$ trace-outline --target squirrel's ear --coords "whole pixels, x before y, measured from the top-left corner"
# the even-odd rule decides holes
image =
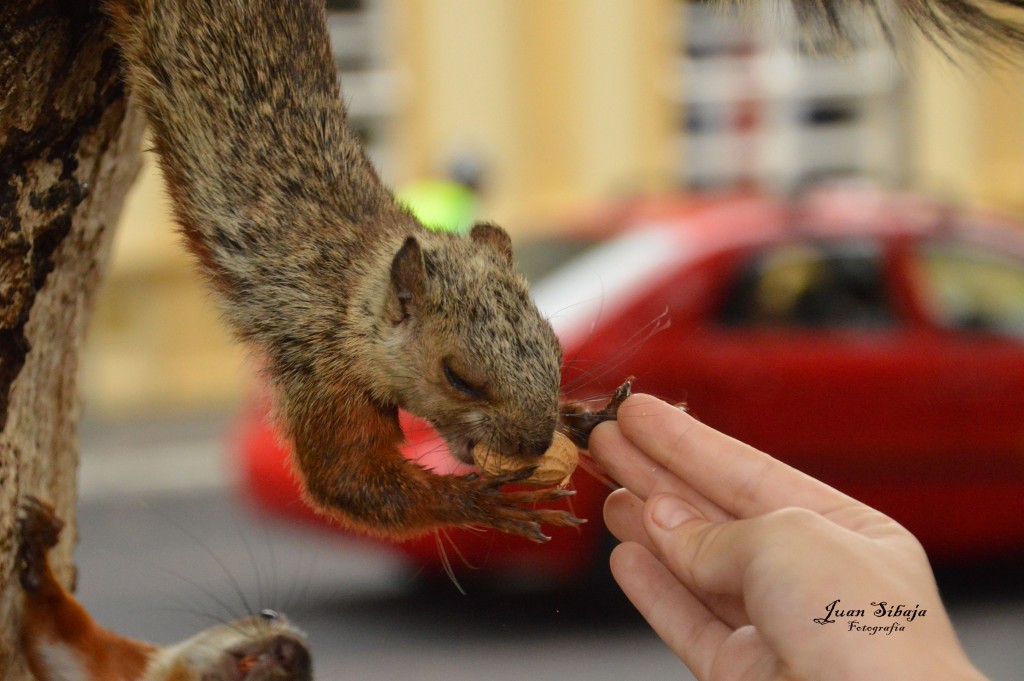
[[[395,303],[396,321],[401,321],[410,316],[410,310],[415,301],[423,294],[426,286],[426,274],[422,251],[419,243],[414,236],[409,236],[392,260],[390,275],[392,294],[392,299]]]
[[[497,253],[505,258],[511,266],[513,262],[512,242],[506,231],[500,227],[491,223],[476,223],[472,229],[470,235],[473,240],[479,243],[486,244],[493,248]]]

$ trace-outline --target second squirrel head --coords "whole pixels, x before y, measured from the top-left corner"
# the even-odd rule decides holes
[[[155,653],[144,678],[165,681],[309,681],[313,678],[311,655],[304,636],[286,618],[271,610],[264,610],[260,614],[213,626],[180,643],[161,649]]]
[[[510,238],[501,228],[488,224],[476,224],[468,239],[445,234],[408,237],[392,261],[384,336],[386,371],[392,394],[399,406],[431,422],[446,441],[454,457],[470,463],[473,446],[481,442],[502,453],[527,459],[541,455],[551,443],[558,415],[561,351],[557,336],[531,300],[526,280],[514,268]]]

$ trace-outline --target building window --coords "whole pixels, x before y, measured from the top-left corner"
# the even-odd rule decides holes
[[[836,58],[807,47],[815,37],[802,37],[796,22],[779,19],[777,3],[769,2],[738,11],[716,4],[680,3],[682,38],[677,62],[680,115],[679,157],[682,183],[695,188],[753,185],[785,190],[801,184],[809,178],[837,174],[867,175],[883,182],[898,183],[905,179],[908,123],[905,113],[906,84],[900,66],[884,36],[864,17],[864,30],[855,34],[845,54]]]
[[[342,81],[342,95],[346,103],[350,125],[360,137],[369,156],[384,178],[389,176],[389,155],[387,151],[387,132],[394,114],[394,88],[385,48],[386,43],[383,25],[383,3],[379,0],[329,0],[327,4],[328,27],[335,61]]]

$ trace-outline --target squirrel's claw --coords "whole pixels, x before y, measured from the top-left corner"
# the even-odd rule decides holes
[[[630,376],[615,390],[612,399],[601,412],[609,411],[613,414],[617,414],[618,408],[631,394],[632,384],[636,377]]]
[[[536,520],[516,519],[504,519],[496,518],[486,524],[492,527],[506,533],[524,537],[539,543],[546,543],[551,537],[543,533],[542,526],[547,525],[559,527],[578,527],[587,521],[579,518],[566,511],[546,510],[529,511]]]
[[[35,592],[40,588],[44,576],[47,551],[57,544],[64,522],[56,516],[54,508],[49,504],[33,496],[27,496],[19,507],[17,519],[20,542],[17,557],[20,574],[20,583],[27,592]]]
[[[595,411],[589,411],[579,402],[566,403],[560,406],[560,424],[564,433],[581,449],[588,449],[590,436],[594,428],[601,423],[611,420],[616,420],[619,407],[631,394],[632,384],[636,377],[630,376],[615,390],[611,399],[602,409]]]
[[[556,501],[573,495],[576,491],[554,488],[503,493],[500,489],[503,485],[520,481],[532,475],[532,466],[523,470],[511,472],[492,478],[462,479],[470,488],[467,498],[471,500],[466,526],[484,526],[542,543],[551,539],[540,530],[544,525],[556,527],[577,527],[586,521],[565,510],[526,508],[528,504]]]
[[[29,494],[24,500],[19,508],[17,520],[22,547],[46,550],[56,545],[64,525],[63,521],[57,517],[53,506]]]

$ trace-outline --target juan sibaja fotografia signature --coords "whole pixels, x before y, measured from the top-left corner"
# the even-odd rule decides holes
[[[825,616],[812,619],[814,623],[821,625],[835,623],[841,620],[845,620],[848,630],[862,632],[871,635],[882,633],[889,635],[893,633],[905,630],[905,625],[899,619],[909,623],[920,617],[926,616],[928,610],[917,604],[912,608],[903,604],[890,605],[885,601],[871,602],[871,610],[863,608],[840,608],[841,600],[837,599],[825,606]],[[864,623],[861,618],[866,618],[870,616],[880,619],[887,619],[892,620],[890,624],[886,625]]]

